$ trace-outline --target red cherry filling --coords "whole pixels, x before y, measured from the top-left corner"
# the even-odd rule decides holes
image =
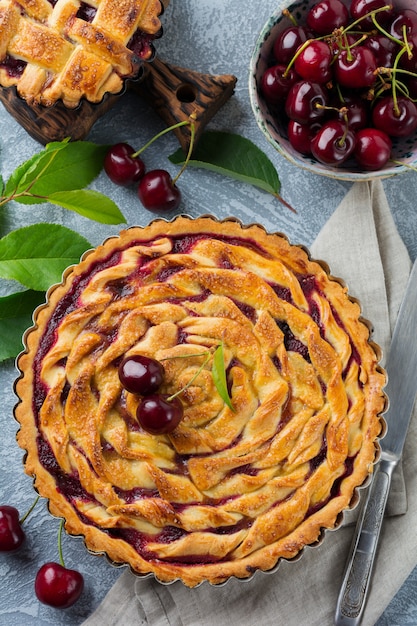
[[[144,397],[137,408],[137,418],[143,429],[152,434],[166,434],[172,432],[179,424],[183,416],[183,406],[180,400],[176,397],[171,399],[166,395],[154,394],[154,395]]]
[[[12,78],[18,78],[22,75],[27,63],[26,61],[9,56],[11,55],[6,55],[4,59],[0,62],[0,68],[5,69],[8,75]]]
[[[144,395],[149,395],[154,393],[159,388],[163,381],[164,377],[164,368],[160,362],[152,358],[141,355],[134,355],[125,358],[121,363],[118,371],[120,380],[122,384],[129,392]]]

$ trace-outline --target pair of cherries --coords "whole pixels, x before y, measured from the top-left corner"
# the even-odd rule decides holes
[[[281,117],[284,112],[287,120],[288,139],[294,148],[302,154],[314,156],[318,161],[330,165],[339,165],[352,156],[364,170],[378,170],[391,158],[392,139],[412,136],[417,127],[417,12],[410,10],[397,10],[383,0],[352,0],[349,7],[340,0],[320,0],[307,12],[305,25],[300,26],[294,23],[278,35],[273,46],[272,62],[262,76],[261,90],[272,114]]]
[[[123,142],[117,143],[110,147],[106,154],[103,166],[108,177],[117,185],[126,186],[137,184],[137,194],[143,206],[147,209],[154,212],[165,212],[177,209],[181,202],[181,193],[176,183],[188,164],[194,146],[196,114],[191,114],[189,119],[178,123],[158,133],[138,151],[134,150],[130,144]],[[168,171],[164,169],[157,169],[146,171],[146,167],[141,155],[147,147],[166,133],[186,125],[190,125],[190,141],[188,153],[183,166],[177,176],[173,179]]]
[[[181,201],[181,192],[167,170],[157,169],[146,171],[145,163],[129,144],[121,142],[114,145],[107,152],[104,163],[105,172],[114,183],[123,186],[129,186],[138,182],[137,194],[141,202],[146,209],[155,212],[162,212],[177,209]]]
[[[165,372],[161,363],[155,359],[141,355],[133,355],[125,358],[120,364],[118,371],[120,380],[124,388],[131,393],[142,396],[137,408],[136,418],[143,429],[152,434],[166,434],[172,432],[179,424],[183,417],[183,406],[177,395],[173,396],[157,393],[164,380]]]
[[[40,602],[56,608],[66,609],[73,605],[80,597],[84,587],[84,579],[80,572],[65,567],[62,555],[61,541],[62,523],[60,527],[58,543],[60,559],[60,563],[54,562],[47,562],[38,570],[35,581],[35,593]],[[0,505],[0,552],[12,552],[20,548],[24,542],[26,537],[22,525],[36,504],[37,498],[35,503],[21,520],[18,511],[14,506],[6,505]]]

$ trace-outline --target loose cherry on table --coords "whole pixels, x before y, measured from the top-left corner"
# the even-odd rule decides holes
[[[116,144],[109,149],[105,157],[104,164],[105,171],[112,181],[120,185],[128,185],[138,182],[138,196],[144,207],[150,211],[161,212],[177,209],[181,201],[181,193],[176,183],[188,164],[194,147],[196,114],[192,113],[187,120],[181,121],[158,133],[139,150],[135,152],[129,144],[123,143]],[[188,153],[180,171],[174,179],[165,169],[154,169],[145,173],[146,167],[140,156],[147,147],[165,134],[180,127],[190,124],[191,134]]]
[[[107,175],[115,184],[127,186],[139,181],[145,173],[145,165],[141,158],[135,155],[134,149],[128,143],[118,143],[109,148],[106,154],[104,162],[104,168]]]
[[[7,505],[2,505],[0,508],[0,552],[7,552],[16,550],[21,546],[25,539],[25,534],[22,528],[18,510],[14,507]]]
[[[169,173],[163,169],[151,170],[145,174],[139,183],[138,190],[138,196],[144,207],[149,210],[154,212],[174,210],[179,207],[181,200],[181,192]]]
[[[56,562],[47,562],[38,571],[35,581],[35,592],[39,601],[47,605],[57,608],[63,609],[68,608],[74,604],[80,597],[84,587],[84,580],[82,574],[76,570],[68,569]]]
[[[59,526],[58,541],[59,563],[55,562],[47,562],[39,569],[36,576],[34,585],[35,593],[39,601],[55,608],[66,609],[73,605],[80,597],[84,588],[84,579],[81,573],[76,570],[66,568],[64,563],[61,539],[62,537],[63,521],[62,519]]]

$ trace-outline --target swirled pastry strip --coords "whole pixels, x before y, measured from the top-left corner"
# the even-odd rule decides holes
[[[18,362],[23,374],[16,387],[21,400],[15,413],[22,426],[17,440],[28,452],[25,471],[36,476],[37,490],[50,500],[51,512],[65,517],[67,531],[84,535],[89,549],[107,553],[112,561],[128,563],[138,574],[152,572],[163,581],[179,578],[191,587],[205,580],[218,583],[233,575],[246,578],[256,569],[270,570],[282,558],[292,558],[306,545],[316,542],[324,528],[331,528],[372,469],[384,405],[384,376],[357,303],[349,299],[345,288],[301,248],[290,245],[284,236],[268,234],[258,226],[244,228],[234,221],[218,222],[208,217],[195,220],[180,217],[170,223],[158,220],[145,228],[131,228],[89,254],[69,274],[65,282],[51,291],[48,304],[37,313],[36,328],[27,335],[27,351]],[[117,373],[121,358],[137,353],[162,361],[166,373],[160,391],[169,395],[183,389],[184,419],[169,435],[151,435],[143,430],[135,417],[140,397],[124,390]],[[225,404],[213,381],[211,360],[205,357],[221,342],[223,346],[227,381],[233,409]]]

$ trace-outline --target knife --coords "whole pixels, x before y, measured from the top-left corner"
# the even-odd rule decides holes
[[[388,375],[388,380],[385,390],[389,403],[389,407],[384,416],[387,423],[387,433],[380,441],[381,455],[370,487],[359,516],[355,531],[337,604],[335,622],[336,626],[358,626],[361,621],[368,593],[375,556],[393,472],[401,458],[417,392],[417,259],[413,265],[403,300],[399,311],[385,368]]]

